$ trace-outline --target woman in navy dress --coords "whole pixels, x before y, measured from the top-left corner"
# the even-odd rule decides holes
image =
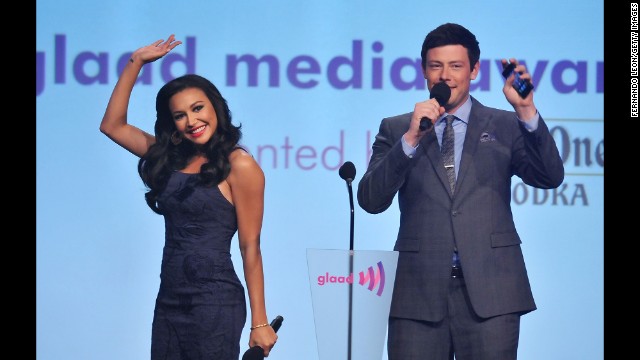
[[[145,195],[146,202],[153,211],[165,217],[165,239],[160,276],[161,280],[155,306],[152,329],[151,360],[238,360],[240,352],[240,338],[247,316],[244,288],[234,269],[230,253],[231,240],[237,231],[251,311],[251,328],[249,347],[262,346],[267,357],[278,336],[268,324],[264,295],[264,281],[260,242],[260,235],[263,217],[265,177],[257,162],[238,144],[241,137],[240,126],[233,125],[227,103],[218,90],[209,80],[197,75],[184,75],[165,84],[157,93],[155,136],[127,123],[127,111],[132,90],[143,65],[159,59],[181,44],[172,34],[168,39],[156,41],[133,52],[113,91],[100,126],[100,131],[122,147],[139,157],[138,171],[148,191]]]

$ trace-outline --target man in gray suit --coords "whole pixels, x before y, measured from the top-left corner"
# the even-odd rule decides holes
[[[413,112],[383,119],[372,147],[372,154],[368,168],[358,185],[357,200],[362,209],[373,214],[385,211],[392,203],[397,192],[401,215],[399,231],[394,248],[399,256],[388,327],[388,360],[451,360],[455,356],[456,360],[516,360],[521,316],[536,309],[529,282],[518,235],[511,212],[511,180],[514,175],[530,186],[546,189],[559,187],[564,178],[563,162],[547,126],[534,104],[532,90],[522,98],[512,84],[516,71],[525,82],[531,79],[524,65],[511,58],[516,67],[503,86],[503,93],[515,111],[507,111],[486,107],[469,94],[470,82],[478,76],[480,51],[475,35],[460,25],[448,23],[436,28],[426,36],[421,50],[423,74],[429,89],[443,81],[450,89],[450,97],[442,107],[436,98],[415,104]],[[447,115],[455,115],[452,125],[455,136],[453,162],[446,167],[456,171],[450,185],[440,149]],[[426,129],[421,131],[420,123],[424,117],[428,123]],[[507,66],[507,59],[502,59],[503,68]]]

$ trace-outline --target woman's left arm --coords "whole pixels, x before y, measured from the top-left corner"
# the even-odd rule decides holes
[[[239,245],[243,261],[244,274],[248,292],[251,311],[251,327],[269,323],[266,311],[264,291],[264,279],[263,266],[260,245],[260,237],[263,218],[265,179],[264,174],[259,165],[251,155],[242,150],[236,150],[230,155],[231,171],[227,179],[230,186],[238,221],[238,233]],[[275,332],[270,326],[262,326],[251,330],[249,343],[249,347],[262,346],[266,357],[278,338]]]

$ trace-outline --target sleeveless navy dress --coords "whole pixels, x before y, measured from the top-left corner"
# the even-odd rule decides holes
[[[247,313],[244,289],[234,269],[230,252],[231,240],[237,230],[237,220],[234,206],[224,197],[217,186],[205,187],[197,184],[198,175],[176,171],[171,176],[165,189],[158,199],[158,205],[165,217],[165,240],[160,276],[161,282],[155,305],[152,333],[151,360],[238,360],[241,333],[246,321]]]

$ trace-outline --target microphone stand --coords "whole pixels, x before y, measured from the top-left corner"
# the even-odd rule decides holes
[[[354,207],[352,186],[352,179],[347,179],[347,186],[349,195],[350,209],[350,236],[349,259],[349,273],[351,277],[351,282],[349,282],[349,293],[348,316],[348,330],[347,359],[351,360],[352,334],[352,321],[353,316],[352,312],[353,296],[353,282],[355,278],[353,271],[354,271],[353,259],[354,251]]]
[[[353,302],[353,296],[354,266],[353,262],[354,250],[354,207],[352,186],[352,182],[356,174],[356,170],[354,164],[348,160],[340,167],[339,172],[340,177],[346,181],[349,195],[350,209],[350,238],[349,261],[349,276],[352,281],[347,281],[349,286],[348,321],[347,358],[351,360],[352,354],[352,342]]]
[[[352,180],[348,178],[347,184],[349,196],[350,206],[350,251],[354,251],[354,208],[353,193],[351,183],[352,185]]]

